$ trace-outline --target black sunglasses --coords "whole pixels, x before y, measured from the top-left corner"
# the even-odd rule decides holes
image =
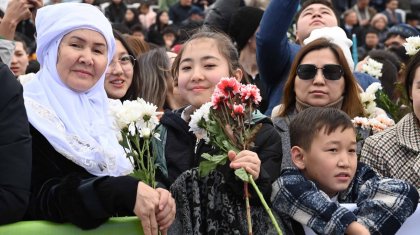
[[[327,64],[323,66],[325,67],[319,68],[312,64],[299,64],[297,68],[297,74],[301,80],[309,80],[314,79],[317,73],[318,69],[322,69],[323,75],[325,79],[332,80],[339,80],[343,74],[344,73],[343,69],[341,65],[333,64]]]

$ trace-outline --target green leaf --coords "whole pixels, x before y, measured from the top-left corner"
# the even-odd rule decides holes
[[[207,176],[210,172],[216,168],[217,164],[217,163],[210,161],[206,160],[202,160],[199,165],[199,174],[202,178],[203,177]]]
[[[227,154],[215,155],[213,156],[207,153],[203,153],[202,156],[203,159],[206,159],[200,162],[199,167],[199,173],[202,177],[206,176],[219,165],[223,165],[226,163],[227,159]]]
[[[249,182],[249,177],[247,172],[242,168],[235,170],[235,175],[239,177],[242,181],[247,182]]]

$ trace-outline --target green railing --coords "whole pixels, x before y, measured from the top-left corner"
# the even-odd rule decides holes
[[[32,234],[49,235],[115,235],[113,234],[122,235],[143,235],[143,233],[139,219],[136,217],[119,217],[109,219],[106,223],[95,229],[91,230],[83,230],[71,224],[61,224],[45,221],[24,221],[6,225],[0,226],[0,235],[28,235]]]

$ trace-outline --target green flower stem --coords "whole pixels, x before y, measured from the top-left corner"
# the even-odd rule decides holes
[[[255,182],[250,174],[248,174],[249,180],[249,181],[253,187],[257,194],[260,199],[260,200],[268,214],[276,230],[279,235],[282,235],[282,232],[271,210],[267,204],[263,196]]]

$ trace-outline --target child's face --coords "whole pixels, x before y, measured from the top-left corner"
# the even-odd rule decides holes
[[[301,149],[302,159],[301,163],[296,165],[302,171],[306,178],[315,182],[321,190],[331,197],[337,194],[338,192],[346,190],[351,182],[355,174],[357,166],[356,143],[356,136],[354,130],[350,128],[345,129],[344,131],[339,127],[328,135],[324,132],[326,128],[322,128],[315,136],[309,150],[307,151]]]
[[[187,44],[180,60],[178,80],[179,92],[192,106],[198,108],[203,104],[210,101],[213,90],[222,77],[229,77],[229,68],[227,59],[220,53],[216,42],[214,39],[200,38],[201,39],[196,39]]]

